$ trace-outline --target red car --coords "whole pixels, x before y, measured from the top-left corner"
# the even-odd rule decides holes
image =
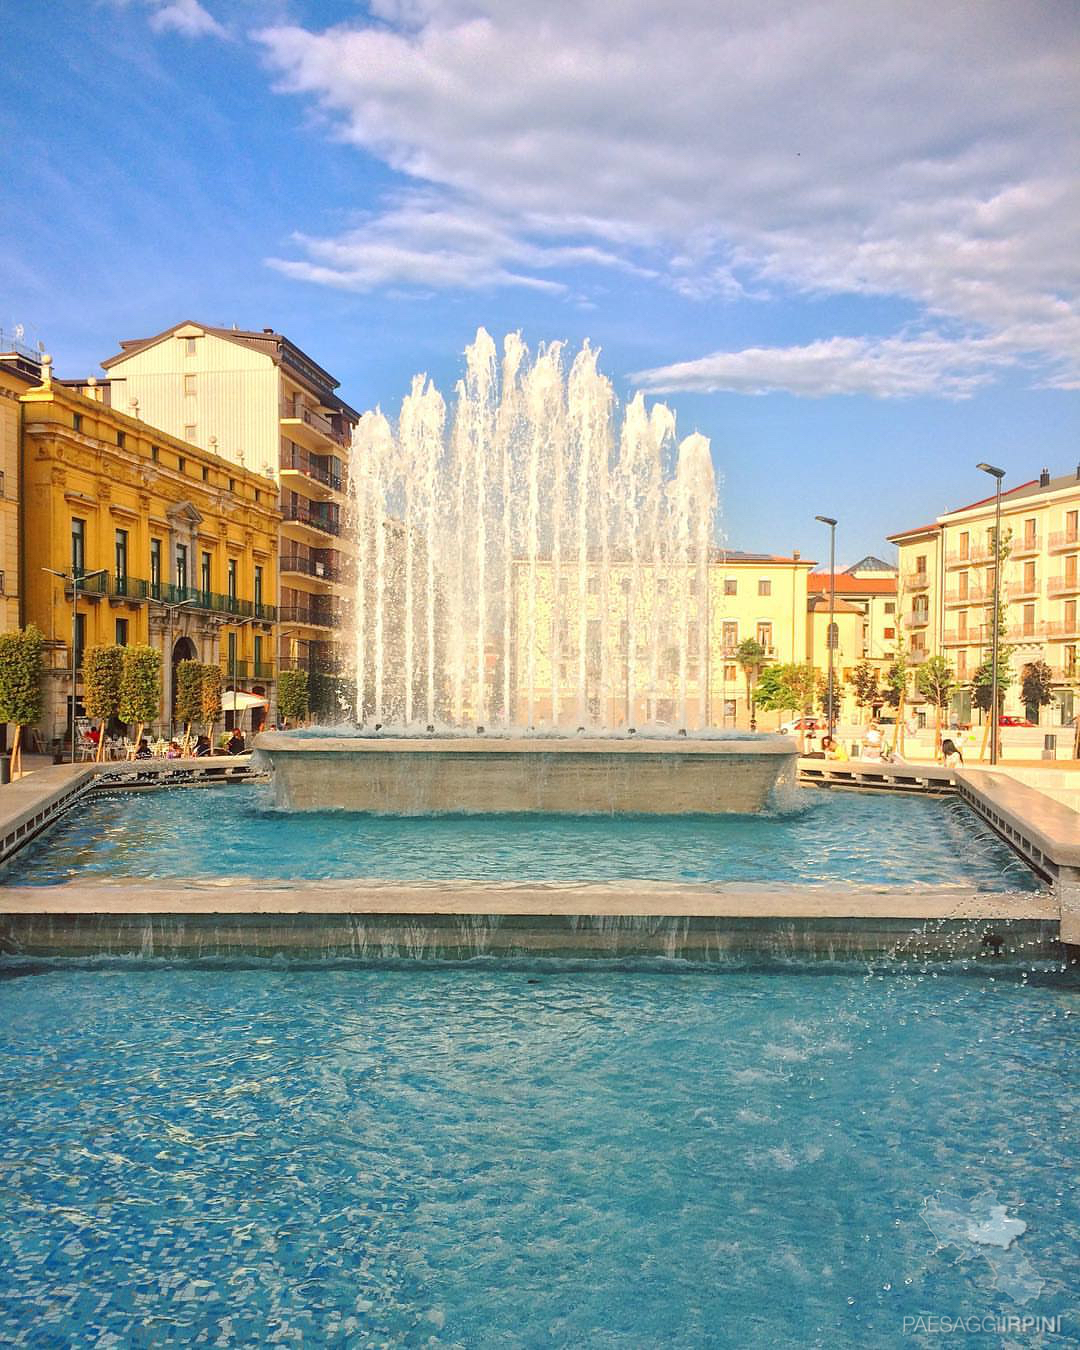
[[[1024,717],[1017,715],[1001,715],[999,718],[999,727],[1036,727],[1038,724]]]

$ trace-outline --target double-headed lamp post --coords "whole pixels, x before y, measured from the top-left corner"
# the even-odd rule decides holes
[[[70,722],[71,744],[70,757],[71,763],[75,764],[76,742],[76,702],[77,650],[77,609],[80,583],[95,577],[105,575],[108,569],[98,569],[86,572],[73,566],[70,572],[47,568],[42,569],[72,585],[72,632],[71,655],[71,699]]]
[[[830,590],[829,621],[827,631],[828,669],[827,696],[827,734],[830,740],[833,738],[835,724],[834,637],[836,633],[835,618],[835,536],[837,519],[818,514],[814,519],[830,527]]]
[[[1002,481],[1005,475],[1005,470],[980,461],[975,467],[995,478],[994,575],[994,586],[991,653],[992,670],[991,675],[991,710],[990,764],[997,765],[999,752],[999,727],[1000,713],[998,705],[999,695],[999,628],[1001,581],[1001,511]]]

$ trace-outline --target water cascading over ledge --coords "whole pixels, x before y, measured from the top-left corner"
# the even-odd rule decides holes
[[[519,334],[506,337],[500,359],[493,339],[482,329],[466,352],[466,373],[457,386],[452,418],[439,391],[423,376],[416,376],[395,428],[379,410],[364,414],[355,432],[350,474],[358,555],[355,618],[358,721],[416,729],[426,727],[614,728],[663,724],[697,731],[714,723],[710,704],[708,566],[714,542],[716,493],[709,441],[696,433],[676,441],[674,414],[663,403],[648,408],[638,394],[617,419],[614,392],[587,343],[565,371],[563,343],[544,345],[532,360]]]

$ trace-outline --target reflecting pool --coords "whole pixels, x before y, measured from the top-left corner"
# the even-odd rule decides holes
[[[1080,1322],[1080,1213],[1072,1175],[1077,1145],[1077,984],[1014,972],[966,977],[927,970],[886,975],[742,972],[722,975],[470,967],[439,969],[11,965],[0,966],[0,1116],[6,1220],[0,1232],[0,1291],[6,1342],[41,1345],[431,1344],[453,1346],[941,1345],[941,1337],[903,1336],[904,1319],[921,1313],[1062,1316],[1064,1332],[1040,1343],[1068,1344]]]
[[[87,800],[21,853],[1,875],[11,884],[51,884],[83,876],[144,878],[235,877],[302,879],[342,878],[520,880],[607,880],[636,879],[769,883],[966,884],[983,890],[1033,890],[1039,884],[1027,867],[960,802],[955,799],[792,790],[784,802],[788,809],[759,816],[471,816],[394,817],[340,813],[288,813],[276,811],[266,786],[243,784],[237,786],[104,795]]]

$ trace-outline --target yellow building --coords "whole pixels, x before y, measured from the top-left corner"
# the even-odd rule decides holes
[[[286,338],[270,329],[254,332],[184,322],[148,338],[121,342],[121,352],[102,363],[108,374],[113,406],[127,410],[134,399],[144,420],[238,465],[252,469],[278,482],[283,516],[280,580],[282,660],[314,671],[342,675],[352,669],[352,633],[345,613],[354,558],[345,536],[347,460],[357,413],[337,395],[337,380]]]
[[[704,588],[694,567],[667,566],[656,575],[646,564],[635,575],[628,563],[611,562],[606,577],[598,567],[565,565],[557,581],[550,561],[516,563],[512,687],[514,721],[520,724],[643,726],[658,723],[695,729],[749,725],[745,677],[736,659],[736,648],[749,637],[763,645],[769,660],[785,663],[806,661],[808,637],[807,577],[814,564],[798,557],[716,550],[707,565]],[[493,648],[489,664],[494,706],[500,705],[498,657]]]
[[[896,567],[871,555],[836,573],[835,584],[837,630],[834,651],[838,696],[838,720],[855,722],[868,719],[871,710],[858,708],[850,682],[855,666],[867,661],[877,673],[880,688],[886,671],[894,658],[899,627],[897,608],[898,583]],[[810,621],[808,625],[808,644],[806,658],[821,673],[827,672],[829,608],[831,581],[829,571],[816,571],[808,579]]]
[[[1080,471],[1052,478],[1048,471],[1002,494],[1002,538],[1008,549],[1001,590],[1013,678],[1003,703],[1007,713],[1033,715],[1044,725],[1069,725],[1080,707],[1077,653],[1080,646]],[[945,655],[961,684],[969,684],[979,664],[990,655],[994,577],[993,540],[996,498],[990,496],[939,516],[933,523],[890,536],[900,550],[900,593],[904,622],[920,652]],[[1043,659],[1054,673],[1055,702],[1040,710],[1024,708],[1021,692],[1022,667]],[[964,688],[954,706],[961,720],[971,719],[970,691]]]
[[[77,657],[89,644],[154,644],[163,656],[162,731],[172,723],[175,665],[186,658],[222,665],[226,685],[273,697],[279,513],[276,483],[107,406],[101,385],[59,382],[52,377],[50,357],[43,357],[42,383],[22,395],[23,565],[25,616],[45,633],[50,659],[43,737],[52,744],[63,738],[70,716],[72,640]],[[74,618],[71,574],[82,575]]]
[[[40,383],[41,369],[37,354],[0,334],[0,625],[0,631],[11,631],[21,626],[19,571],[19,499],[20,487],[19,454],[21,430],[21,397],[27,389]]]

